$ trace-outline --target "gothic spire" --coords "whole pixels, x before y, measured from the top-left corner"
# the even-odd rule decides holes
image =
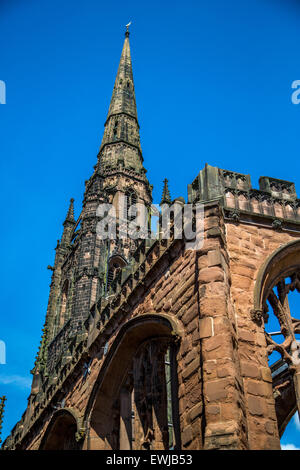
[[[171,197],[170,192],[168,186],[168,180],[165,178],[163,182],[164,183],[162,197],[160,205],[167,203],[165,204],[171,204]]]
[[[143,165],[143,158],[140,143],[139,126],[137,116],[137,111],[133,78],[132,65],[129,38],[128,26],[125,34],[125,38],[111,100],[105,126],[104,133],[99,153],[99,166],[100,174],[105,177],[109,177],[111,173],[117,170],[119,175],[121,174],[128,176],[129,172],[133,178],[146,185],[149,197],[151,198],[151,189],[148,181],[146,177],[146,171]]]
[[[124,113],[132,117],[137,120],[137,113],[133,77],[131,56],[129,40],[129,32],[128,29],[125,33],[125,38],[117,74],[115,82],[112,96],[107,118],[107,121],[113,115]]]

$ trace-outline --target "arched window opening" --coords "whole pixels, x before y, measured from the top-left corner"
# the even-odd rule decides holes
[[[107,283],[107,290],[108,290],[116,279],[117,279],[118,275],[127,264],[126,260],[120,255],[114,255],[109,258],[108,262]]]
[[[114,450],[123,449],[141,450],[150,449],[156,450],[180,449],[181,444],[177,371],[177,360],[178,348],[182,330],[176,319],[166,314],[151,313],[139,315],[125,322],[121,327],[107,353],[97,379],[86,408],[84,420],[90,422],[88,449]]]
[[[114,126],[113,132],[114,136],[114,138],[117,138],[118,130],[118,122],[116,119]]]
[[[77,424],[75,418],[68,412],[63,411],[61,414],[53,418],[48,427],[45,434],[40,447],[40,450],[80,450],[80,443],[76,440]]]
[[[296,410],[300,410],[300,295],[300,258],[299,241],[294,241],[280,248],[266,260],[258,274],[254,295],[254,305],[258,314],[264,321],[264,326],[267,349],[266,353],[269,357],[269,365],[271,370],[273,394],[279,435],[281,436]]]
[[[137,198],[136,193],[132,190],[127,190],[125,194],[124,208],[123,215],[124,219],[128,220],[126,221],[131,221],[135,219],[136,215],[137,214],[133,213],[133,209],[130,210],[131,215],[129,215],[129,211],[130,207],[135,206],[137,203]]]
[[[140,346],[132,361],[131,366],[121,388],[120,396],[119,449],[124,450],[169,450],[179,448],[178,435],[178,418],[177,377],[174,347],[169,340],[160,338],[148,340]]]
[[[110,265],[108,271],[108,285],[109,287],[115,278],[117,274],[121,269],[121,267],[118,263],[114,263]]]

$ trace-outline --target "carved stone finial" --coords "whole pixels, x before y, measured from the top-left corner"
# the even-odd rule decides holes
[[[165,178],[163,182],[164,183],[163,188],[162,198],[160,204],[160,205],[167,204],[171,205],[171,197],[170,192],[168,186],[168,180]]]

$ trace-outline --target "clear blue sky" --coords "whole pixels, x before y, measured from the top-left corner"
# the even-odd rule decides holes
[[[78,216],[84,188],[84,181],[90,177],[100,144],[124,37],[124,25],[132,19],[131,42],[135,84],[143,152],[149,179],[154,186],[154,198],[157,203],[161,195],[163,177],[169,178],[172,197],[187,196],[187,184],[191,182],[205,163],[251,175],[253,187],[257,187],[259,176],[265,175],[294,181],[300,195],[299,156],[300,105],[291,104],[292,82],[300,78],[300,6],[297,0],[230,0],[190,1],[167,0],[102,2],[94,0],[0,0],[0,40],[1,46],[0,79],[5,81],[7,88],[7,105],[0,105],[1,195],[2,228],[1,233],[2,267],[0,271],[1,299],[1,321],[0,338],[7,344],[7,365],[0,365],[0,395],[6,394],[8,398],[3,431],[3,439],[23,413],[30,390],[30,373],[39,344],[46,310],[51,273],[46,268],[54,260],[54,248],[59,237],[70,197],[75,197],[75,208]],[[296,423],[292,420],[283,441],[300,447],[300,438]]]

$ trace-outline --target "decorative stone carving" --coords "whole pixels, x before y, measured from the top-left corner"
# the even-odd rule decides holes
[[[272,223],[272,227],[276,230],[281,230],[282,228],[282,221],[278,219],[275,219]]]
[[[256,310],[252,310],[250,311],[251,319],[256,323],[259,325],[263,324],[262,323],[263,317],[263,311],[258,309]]]
[[[238,223],[240,220],[240,212],[237,210],[232,210],[227,213],[228,218],[232,220],[236,223]]]

